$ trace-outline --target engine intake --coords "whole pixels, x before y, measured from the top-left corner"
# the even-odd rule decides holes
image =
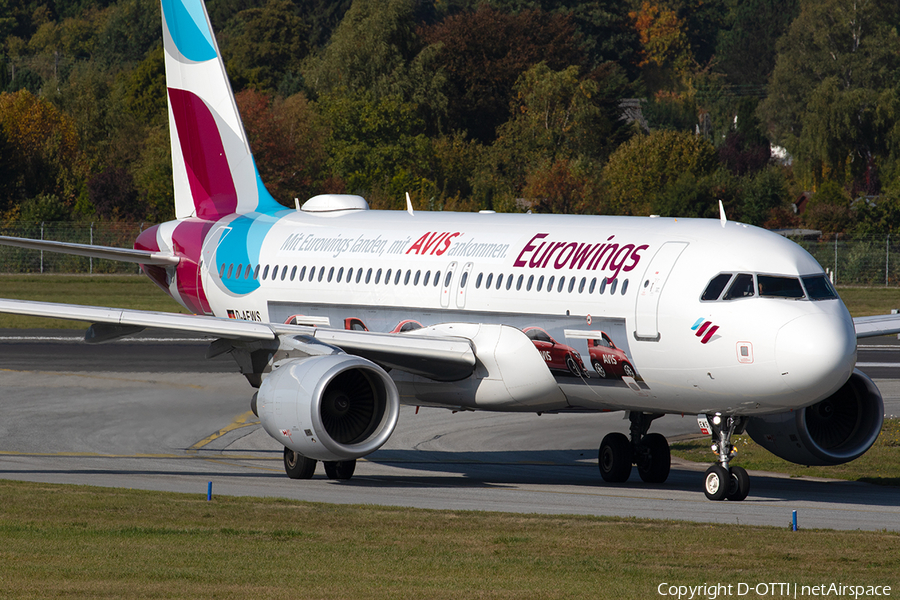
[[[882,396],[870,378],[856,369],[849,379],[837,392],[815,404],[795,411],[749,419],[746,430],[754,441],[774,454],[784,459],[798,464],[811,465],[837,465],[856,459],[868,450],[876,440],[882,428],[884,411]]]
[[[399,415],[399,395],[395,384],[382,368],[364,358],[342,354],[335,354],[284,361],[263,381],[258,393],[256,403],[262,425],[269,434],[285,446],[307,457],[327,461],[351,460],[369,454],[383,445],[394,431]]]

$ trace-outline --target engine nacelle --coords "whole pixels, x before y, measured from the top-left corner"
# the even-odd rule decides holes
[[[363,358],[342,354],[334,354],[283,361],[262,383],[257,396],[257,408],[261,422],[267,433],[287,447],[309,458],[327,461],[351,460],[369,454],[383,445],[394,431],[399,415],[399,395],[395,384],[382,368]]]
[[[882,396],[870,378],[856,369],[848,381],[836,392],[829,397],[811,406],[789,412],[750,418],[746,427],[747,432],[755,442],[779,457],[797,464],[810,465],[837,465],[856,459],[868,450],[876,440],[882,428],[884,411]]]

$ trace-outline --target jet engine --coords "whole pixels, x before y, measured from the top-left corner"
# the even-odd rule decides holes
[[[262,383],[257,395],[256,404],[260,420],[267,433],[284,445],[306,457],[326,461],[352,460],[375,451],[385,443],[393,432],[399,416],[399,396],[396,386],[384,369],[364,358],[342,354],[334,354],[287,360],[280,362]]]
[[[857,458],[867,451],[875,441],[882,428],[884,410],[882,396],[870,378],[856,369],[849,379],[837,392],[815,404],[798,410],[760,417],[753,417],[748,420],[746,431],[754,441],[774,454],[793,463],[808,465],[833,465],[845,463]]]

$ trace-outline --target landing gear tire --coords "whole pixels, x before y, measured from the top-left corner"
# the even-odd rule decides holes
[[[632,450],[630,441],[624,434],[616,432],[605,435],[599,448],[598,461],[601,476],[607,483],[621,483],[627,481],[631,473],[632,461]]]
[[[580,376],[581,374],[580,370],[575,360],[571,355],[566,355],[566,365],[571,374],[576,376]]]
[[[638,461],[638,473],[643,481],[649,483],[662,483],[666,481],[670,471],[671,461],[669,445],[665,437],[658,433],[651,433],[644,436],[641,442],[645,453]]]
[[[726,498],[731,501],[742,501],[748,496],[750,489],[750,479],[746,470],[738,465],[730,468],[730,485]]]
[[[724,500],[728,494],[731,487],[731,475],[726,468],[718,464],[710,467],[706,472],[704,480],[704,493],[709,500],[716,501]]]
[[[607,375],[605,370],[601,364],[600,362],[596,361],[593,362],[593,367],[594,369],[601,378],[606,378]]]
[[[339,480],[349,480],[355,472],[356,460],[348,460],[346,461],[327,461],[323,463],[327,477],[330,479]]]
[[[284,449],[284,465],[286,473],[290,479],[309,479],[313,476],[316,466],[316,460],[306,457],[286,447]]]

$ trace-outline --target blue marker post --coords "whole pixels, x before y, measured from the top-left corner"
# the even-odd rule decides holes
[[[212,495],[212,481],[208,482],[207,501],[211,501]],[[796,524],[796,510],[795,512],[795,524]],[[796,529],[796,525],[795,525],[795,529]]]
[[[797,531],[798,529],[798,524],[797,511],[793,509],[792,514],[792,531]]]

